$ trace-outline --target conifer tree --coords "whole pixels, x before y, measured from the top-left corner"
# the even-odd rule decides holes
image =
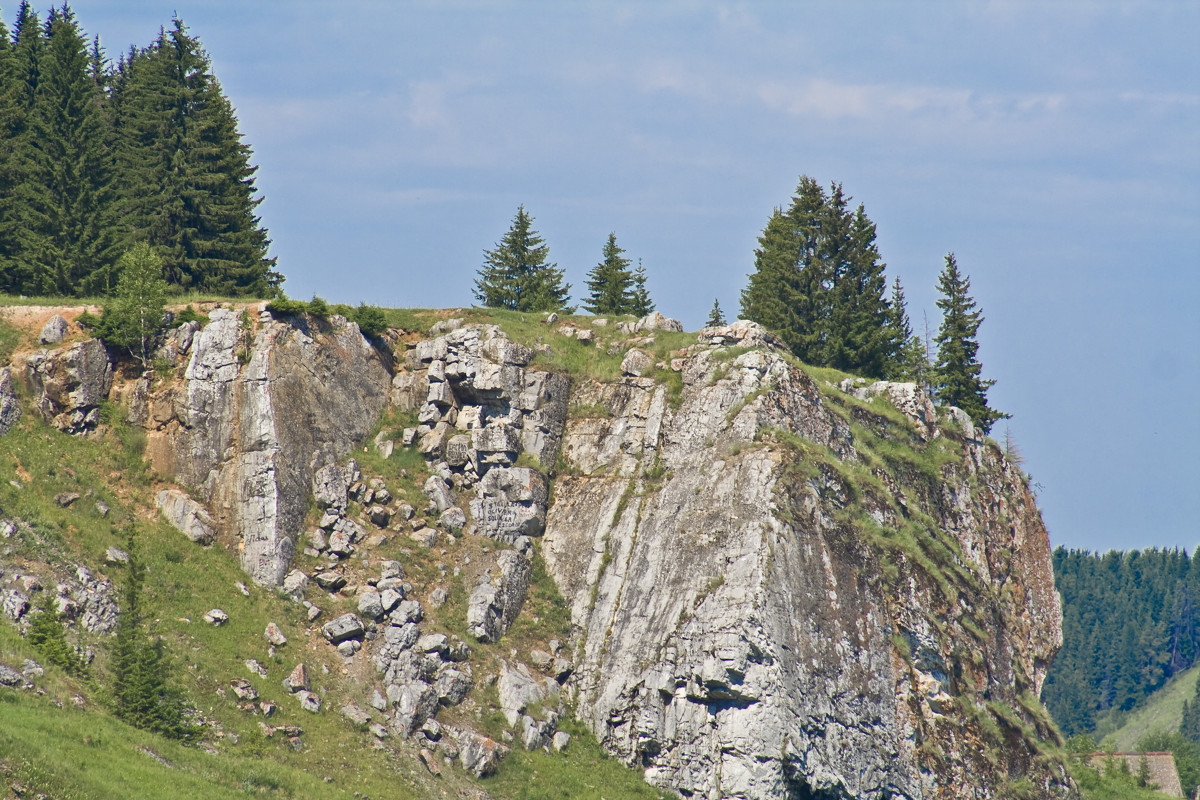
[[[627,312],[640,319],[654,312],[656,307],[650,295],[646,285],[647,275],[641,260],[639,257],[638,266],[633,276],[634,287],[632,292],[630,310]]]
[[[69,295],[88,290],[92,274],[110,265],[114,258],[113,199],[109,153],[106,149],[100,91],[90,74],[87,44],[68,5],[52,11],[45,25],[45,45],[39,57],[37,90],[29,123],[29,143],[25,149],[27,160],[19,195],[22,201],[22,218],[26,239],[22,254],[33,272],[31,289],[43,295]]]
[[[12,45],[0,53],[0,129],[6,143],[0,149],[0,291],[18,294],[33,292],[34,271],[25,253],[30,243],[28,227],[28,199],[25,189],[30,171],[32,139],[30,127],[39,81],[39,70],[44,44],[42,29],[37,16],[28,0],[23,0],[19,8],[11,39]]]
[[[890,352],[885,376],[890,380],[913,381],[924,387],[927,383],[928,362],[923,344],[920,338],[914,334],[908,313],[906,299],[900,279],[896,277],[893,282],[887,321]]]
[[[1198,678],[1193,696],[1190,703],[1185,699],[1182,713],[1182,717],[1179,729],[1180,734],[1192,742],[1200,743],[1200,678]]]
[[[715,298],[714,303],[707,320],[705,327],[714,327],[726,325],[726,320],[724,314],[719,305],[719,300]]]
[[[877,378],[887,377],[898,344],[893,338],[892,313],[886,294],[887,287],[883,264],[875,244],[876,227],[866,216],[864,207],[860,204],[852,215],[844,209],[841,186],[836,185],[831,196],[829,225],[836,233],[830,254],[832,278],[825,363],[835,368]]]
[[[212,72],[207,54],[177,16],[170,31],[162,30],[156,43],[144,51],[133,51],[122,62],[114,79],[112,105],[127,243],[146,240],[162,252],[168,282],[185,288],[239,295],[276,296],[283,278],[274,271],[275,260],[266,256],[269,240],[254,211],[262,198],[256,198],[249,148],[241,142],[233,109]]]
[[[950,253],[946,257],[944,269],[939,276],[938,287],[942,297],[935,302],[944,314],[936,339],[938,347],[936,366],[938,384],[937,393],[940,402],[961,408],[985,434],[989,432],[994,421],[1012,416],[992,409],[987,404],[987,391],[995,382],[981,378],[981,365],[977,358],[978,345],[977,334],[983,317],[969,293],[970,282],[967,276],[959,272],[954,254]]]
[[[630,269],[631,261],[621,254],[625,251],[616,244],[615,233],[610,233],[602,252],[602,259],[588,274],[587,286],[590,293],[583,303],[584,308],[591,314],[602,315],[619,315],[632,313],[634,277]]]
[[[146,629],[143,596],[145,568],[140,558],[133,531],[128,534],[127,550],[130,557],[121,589],[117,628],[111,645],[112,695],[116,715],[134,726],[154,731],[172,738],[188,738],[192,731],[184,718],[184,703],[181,693],[171,685],[171,666],[161,639],[152,639]]]
[[[553,311],[563,309],[569,298],[570,284],[563,284],[564,273],[553,263],[547,263],[549,249],[542,238],[532,227],[533,219],[521,204],[507,233],[493,250],[485,250],[485,264],[479,271],[475,286],[474,295],[484,306],[522,311]]]

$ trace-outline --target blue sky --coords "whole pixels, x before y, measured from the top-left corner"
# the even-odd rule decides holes
[[[905,285],[915,326],[937,325],[934,284],[946,253],[953,250],[985,315],[980,352],[995,407],[1009,412],[1055,544],[1091,549],[1194,546],[1200,541],[1200,105],[1200,4],[1187,1],[898,3],[281,2],[77,0],[79,22],[114,54],[149,42],[176,10],[205,45],[255,154],[263,214],[290,296],[397,306],[469,305],[474,274],[523,202],[578,291],[611,230],[630,257],[643,259],[659,309],[699,328],[715,298],[734,316],[757,238],[773,206],[786,203],[800,175],[840,182],[878,225],[880,252]],[[10,25],[17,3],[2,7]]]

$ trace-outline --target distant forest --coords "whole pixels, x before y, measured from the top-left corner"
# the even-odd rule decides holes
[[[269,238],[254,210],[258,207],[250,148],[242,142],[234,110],[213,73],[207,54],[178,17],[147,48],[132,47],[112,63],[96,39],[89,40],[67,4],[49,11],[44,21],[23,1],[11,33],[0,19],[0,262],[0,292],[21,295],[106,295],[116,287],[119,257],[136,244],[149,244],[163,261],[166,282],[175,287],[227,295],[277,296],[282,279],[268,253]]]
[[[1070,735],[1092,732],[1099,714],[1110,710],[1128,711],[1177,673],[1187,669],[1200,660],[1200,565],[1184,551],[1155,549],[1101,554],[1058,548],[1052,553],[1056,582],[1063,599],[1063,646],[1050,669],[1043,692],[1043,700],[1064,733]]]

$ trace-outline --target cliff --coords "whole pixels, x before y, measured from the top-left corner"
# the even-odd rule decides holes
[[[231,550],[252,581],[302,605],[311,627],[294,629],[314,658],[338,658],[345,678],[327,680],[377,747],[413,747],[426,767],[436,754],[475,775],[488,775],[510,747],[549,751],[568,746],[560,721],[573,714],[615,755],[653,785],[689,798],[927,798],[1072,797],[1075,790],[1051,748],[1058,737],[1037,696],[1061,637],[1047,536],[1025,478],[959,411],[935,408],[912,384],[867,383],[795,363],[772,335],[747,322],[687,335],[661,315],[617,324],[580,316],[557,325],[509,314],[441,321],[415,316],[374,343],[343,319],[279,318],[253,308],[212,310],[207,324],[188,323],[172,332],[159,353],[161,371],[121,380],[87,341],[25,355],[13,364],[35,413],[70,435],[104,436],[102,398],[120,399],[127,421],[145,431],[149,463],[180,488],[158,487],[157,506],[190,540]],[[19,410],[19,396],[0,374],[0,407]]]

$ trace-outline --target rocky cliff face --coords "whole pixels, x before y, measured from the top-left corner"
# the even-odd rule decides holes
[[[279,322],[266,313],[254,320],[231,309],[216,309],[202,330],[193,324],[180,328],[166,350],[187,363],[182,382],[170,382],[153,394],[147,379],[135,390],[131,404],[134,420],[151,429],[147,453],[156,469],[199,493],[240,545],[242,566],[257,584],[280,585],[288,570],[312,492],[313,477],[320,468],[341,459],[374,428],[387,401],[392,378],[390,366],[353,324],[335,316],[330,323],[313,323],[303,317]]]
[[[568,422],[562,448],[571,474],[559,474],[542,551],[580,630],[576,661],[578,711],[612,752],[645,770],[646,780],[690,797],[755,798],[1001,797],[1022,784],[1045,798],[1068,793],[1061,770],[1040,756],[1039,739],[1051,735],[1037,699],[1047,664],[1061,642],[1059,600],[1053,586],[1047,536],[1022,476],[958,414],[951,425],[909,384],[822,389],[753,325],[740,324],[702,334],[705,341],[674,362],[684,378],[681,395],[672,403],[665,386],[637,377],[577,387],[572,400],[604,412]]]
[[[355,325],[216,308],[205,326],[189,323],[174,331],[159,355],[177,370],[176,379],[142,380],[124,390],[131,420],[148,430],[147,454],[157,471],[186,486],[156,493],[162,513],[195,542],[239,547],[242,566],[255,581],[303,601],[311,576],[290,567],[311,506],[307,559],[316,586],[357,607],[320,628],[349,668],[358,659],[376,666],[364,704],[378,711],[375,736],[414,737],[481,776],[506,748],[469,730],[452,728],[453,748],[435,745],[438,708],[474,703],[475,671],[495,673],[500,705],[516,738],[528,748],[559,747],[558,711],[573,710],[610,750],[656,786],[703,798],[930,798],[1071,797],[1074,789],[1043,745],[1056,736],[1037,698],[1049,663],[1061,642],[1059,597],[1054,589],[1047,535],[1023,475],[956,410],[936,409],[912,384],[829,383],[787,358],[779,341],[751,322],[704,330],[682,350],[652,357],[654,335],[683,337],[671,320],[558,328],[553,347],[598,347],[622,377],[600,383],[536,363],[538,347],[512,341],[498,326],[447,321],[389,352],[366,341]],[[93,431],[113,377],[102,346],[92,341],[27,357],[23,375],[35,408],[50,423],[75,434]],[[397,441],[376,441],[381,451],[408,446],[425,457],[415,509],[346,460],[374,429],[388,406],[412,419]],[[510,628],[522,613],[538,552],[571,611],[571,642],[508,648]],[[450,586],[445,565],[419,602],[396,557],[430,560],[433,547],[464,568],[460,627],[484,655],[436,631]],[[0,435],[21,411],[8,372],[0,371]],[[358,574],[389,536],[413,547],[385,551],[379,576]],[[323,612],[307,601],[310,622]]]

